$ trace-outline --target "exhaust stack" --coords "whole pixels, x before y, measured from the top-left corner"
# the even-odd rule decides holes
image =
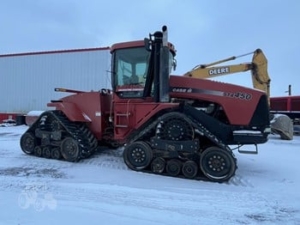
[[[159,81],[160,79],[159,86],[159,102],[169,102],[170,97],[169,96],[169,65],[169,56],[168,39],[168,35],[167,26],[163,26],[162,29],[162,47],[160,51],[160,66]]]
[[[163,31],[158,31],[153,34],[154,39],[152,42],[152,51],[154,63],[153,62],[154,78],[154,96],[155,102],[169,102],[169,52],[167,36],[167,27],[163,25],[162,30]]]

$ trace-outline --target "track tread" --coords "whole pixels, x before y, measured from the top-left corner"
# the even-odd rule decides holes
[[[58,121],[63,133],[61,141],[62,141],[64,137],[71,137],[75,139],[78,143],[79,148],[80,152],[76,161],[82,159],[87,158],[94,154],[98,145],[98,141],[97,140],[92,133],[85,124],[77,122],[73,122],[68,119],[62,112],[57,110],[47,111],[42,114],[39,118],[23,135],[27,133],[35,131],[37,128],[43,131],[53,131],[51,125],[51,120],[55,119]],[[51,140],[51,144],[50,144],[53,148],[58,146],[57,142]],[[40,143],[41,141],[36,137],[37,142]]]
[[[180,112],[169,112],[159,117],[153,121],[145,128],[134,137],[128,145],[129,145],[139,140],[145,140],[150,139],[149,134],[154,133],[157,125],[162,121],[166,120],[170,118],[178,116],[180,118],[185,120],[193,126],[197,131],[200,136],[203,136],[210,140],[214,145],[219,147],[231,154],[235,164],[235,170],[237,169],[237,160],[232,150],[205,127],[202,124],[191,117]],[[201,180],[210,181],[202,172],[199,165],[200,161],[199,159],[201,154],[200,150],[189,159],[171,158],[164,158],[167,164],[169,160],[175,159],[180,160],[182,164],[187,160],[193,160],[197,162],[199,169],[196,176],[192,178],[190,178],[183,176],[182,172],[176,177],[188,179]],[[143,172],[157,174],[151,171],[151,167],[148,167],[141,171]],[[160,175],[170,176],[165,170]],[[223,182],[227,181],[236,174],[234,170],[234,173],[229,179]],[[156,157],[152,157],[155,161]],[[155,150],[153,150],[155,156]],[[161,157],[160,155],[157,157]]]

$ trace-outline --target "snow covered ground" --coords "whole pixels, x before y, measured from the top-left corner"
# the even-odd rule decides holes
[[[236,153],[239,168],[235,176],[230,182],[221,184],[202,181],[196,181],[141,173],[128,170],[123,162],[120,151],[107,150],[79,163],[71,163],[46,159],[25,155],[19,147],[19,136],[27,129],[26,125],[17,127],[0,127],[0,224],[13,224],[17,225],[32,224],[120,224],[141,224],[145,225],[164,224],[184,224],[188,225],[221,224],[300,224],[300,136],[295,137],[293,141],[284,141],[275,136],[271,136],[269,142],[260,146],[259,155],[248,155]]]

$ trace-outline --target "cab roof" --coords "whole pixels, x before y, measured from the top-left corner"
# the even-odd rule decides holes
[[[110,51],[111,53],[118,49],[124,49],[128,48],[141,47],[145,46],[144,40],[138,40],[136,41],[122,42],[114,44],[111,46]],[[171,51],[175,54],[176,54],[176,51],[174,45],[172,43],[168,42],[168,46]]]

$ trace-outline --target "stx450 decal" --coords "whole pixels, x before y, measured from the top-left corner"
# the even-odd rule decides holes
[[[240,92],[227,92],[210,90],[202,89],[190,88],[174,87],[170,87],[170,92],[179,93],[195,93],[211,95],[220,96],[226,97],[239,99],[244,100],[250,100],[252,99],[252,95],[250,93]]]

